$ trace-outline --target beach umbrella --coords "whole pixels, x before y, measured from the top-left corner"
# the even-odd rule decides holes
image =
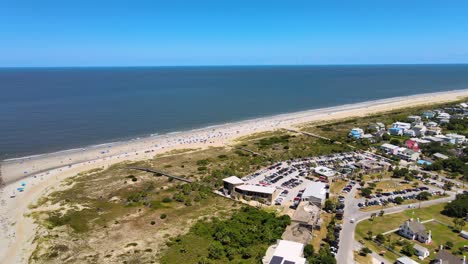
[[[25,182],[21,182],[21,186],[26,186],[26,183]]]

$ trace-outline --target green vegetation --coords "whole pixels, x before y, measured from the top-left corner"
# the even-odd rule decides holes
[[[468,214],[468,194],[464,193],[465,194],[459,194],[457,195],[455,200],[450,203],[446,204],[442,213],[448,216],[453,217],[461,218],[464,217]]]
[[[248,207],[244,207],[232,215],[231,219],[223,220],[216,218],[208,220],[203,220],[196,223],[187,234],[173,239],[168,244],[170,247],[161,259],[161,263],[224,263],[229,262],[252,263],[258,263],[264,255],[266,248],[280,238],[286,226],[290,224],[290,218],[287,216],[276,217],[273,213],[269,213],[255,208]]]

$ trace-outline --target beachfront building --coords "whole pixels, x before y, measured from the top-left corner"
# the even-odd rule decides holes
[[[320,176],[331,177],[335,176],[337,172],[329,168],[323,166],[319,166],[315,168],[314,167],[314,172]]]
[[[271,246],[267,251],[265,256],[262,260],[262,264],[306,264],[307,262],[303,255],[304,244],[296,242],[285,240],[278,240],[276,245]]]
[[[410,219],[404,222],[400,227],[398,233],[402,236],[412,240],[416,240],[422,243],[428,244],[432,242],[431,230],[427,231],[424,225],[420,223],[419,218],[415,221],[412,219]]]
[[[446,134],[446,137],[449,138],[449,142],[452,144],[462,144],[466,141],[466,137],[464,135],[460,135],[453,133],[449,134]]]
[[[414,247],[415,253],[415,255],[419,257],[422,260],[429,256],[430,255],[430,251],[426,248],[418,244],[414,244],[413,249]]]
[[[399,147],[392,144],[387,143],[383,143],[380,148],[384,153],[392,155],[396,155],[399,148]]]
[[[236,176],[233,176],[223,179],[223,186],[226,193],[230,195],[234,190],[236,186],[239,186],[244,184],[244,181],[243,181],[239,178]]]
[[[388,167],[391,165],[388,163],[383,161],[379,161],[366,159],[358,162],[354,164],[355,166],[359,168],[366,174],[381,173],[388,170]]]
[[[240,185],[235,187],[235,192],[247,197],[265,199],[268,203],[272,204],[274,199],[275,198],[277,193],[277,189],[272,187],[268,187],[262,186],[243,184],[245,185]]]
[[[349,132],[348,136],[356,139],[360,139],[364,134],[364,130],[360,128],[354,128]]]
[[[306,188],[302,196],[302,201],[308,201],[312,204],[316,205],[317,207],[322,208],[323,205],[326,199],[327,193],[326,184],[321,182],[311,182]]]
[[[437,127],[438,125],[438,123],[431,121],[426,123],[426,127]]]
[[[409,130],[405,130],[404,133],[405,136],[414,137],[416,136],[416,132],[414,130],[410,129]]]
[[[441,113],[439,113],[436,118],[437,119],[439,120],[444,119],[450,119],[451,117],[451,115],[447,113],[443,112]]]

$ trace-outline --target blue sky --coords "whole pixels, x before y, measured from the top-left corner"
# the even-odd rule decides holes
[[[364,1],[299,1],[223,0],[209,1],[199,0],[181,1],[175,0],[157,1],[81,0],[77,1],[23,0],[0,0],[0,66],[113,66],[188,65],[317,64],[468,63],[468,1],[416,1],[378,1],[374,0]]]

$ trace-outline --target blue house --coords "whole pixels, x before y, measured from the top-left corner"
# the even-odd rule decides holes
[[[388,130],[389,134],[393,135],[402,136],[403,134],[403,129],[398,127],[393,127]]]

